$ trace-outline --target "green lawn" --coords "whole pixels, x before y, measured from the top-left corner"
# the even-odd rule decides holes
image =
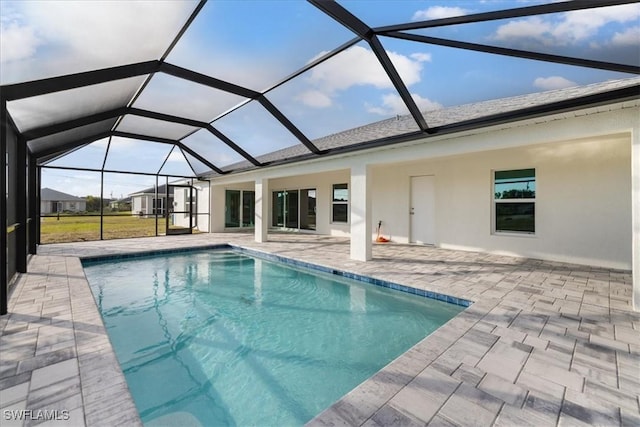
[[[58,217],[43,217],[41,221],[41,244],[81,241],[100,240],[100,216],[68,216],[62,215]],[[103,230],[103,239],[155,236],[156,218],[143,218],[126,213],[104,217]],[[158,218],[158,229],[160,234],[164,234],[165,228],[165,218]]]

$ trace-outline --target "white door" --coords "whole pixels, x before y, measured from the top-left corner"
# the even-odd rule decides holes
[[[410,221],[410,240],[413,243],[426,244],[435,244],[435,181],[434,176],[416,176],[411,178]]]

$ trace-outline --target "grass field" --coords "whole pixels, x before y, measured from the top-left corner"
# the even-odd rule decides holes
[[[68,216],[62,215],[58,217],[43,217],[41,221],[41,244],[97,240],[100,240],[100,216]],[[155,218],[144,218],[132,216],[129,212],[113,216],[104,216],[103,229],[103,238],[107,239],[155,236],[156,224]],[[158,234],[165,234],[165,218],[158,218]]]

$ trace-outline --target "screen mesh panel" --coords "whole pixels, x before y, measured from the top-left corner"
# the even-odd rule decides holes
[[[42,154],[46,151],[64,150],[69,150],[93,141],[86,141],[85,139],[95,136],[99,136],[110,131],[115,124],[116,119],[109,119],[88,125],[82,126],[76,128],[33,140],[28,142],[29,149],[36,155]]]
[[[287,147],[299,144],[299,140],[269,113],[257,101],[253,101],[212,123],[222,132],[233,141],[239,141],[239,145],[251,155],[256,156]]]
[[[0,84],[15,83],[157,59],[165,52],[197,5],[197,1],[192,0],[178,1],[95,1],[88,2],[48,1],[10,1],[2,0],[3,28],[3,59],[0,63]],[[11,19],[5,27],[4,17]]]
[[[451,1],[441,5],[419,1],[398,1],[317,3],[284,1],[236,2],[165,1],[161,2],[52,2],[2,2],[3,20],[0,83],[24,82],[9,89],[8,111],[18,127],[41,162],[54,159],[55,163],[95,168],[101,157],[86,147],[63,159],[59,154],[84,146],[115,131],[165,140],[180,140],[189,151],[184,159],[199,174],[211,172],[207,161],[227,172],[262,166],[255,163],[291,162],[309,155],[317,149],[335,152],[342,148],[426,136],[427,127],[452,126],[478,119],[474,127],[499,122],[529,117],[530,108],[636,85],[639,80],[615,81],[640,73],[640,52],[637,48],[639,3],[594,8],[595,2],[532,1],[523,9],[522,1],[486,2]],[[157,173],[172,146],[131,144],[126,156],[108,158],[109,169]],[[572,58],[557,59],[561,63],[541,60],[541,54],[568,55],[588,61],[616,61],[623,65],[566,65]],[[536,60],[490,53],[491,46],[528,51]],[[443,19],[465,16],[469,23],[443,26]],[[630,98],[630,91],[610,92],[608,101]],[[479,51],[461,48],[463,42],[488,45]],[[156,71],[154,75],[130,76],[139,73],[142,61],[157,61],[146,64],[145,73]],[[197,129],[210,123],[225,136]],[[447,39],[458,47],[447,46],[426,36]],[[64,74],[92,71],[89,76],[73,76],[73,82]],[[492,12],[501,9],[500,20],[486,19]],[[590,7],[579,11],[558,12],[559,8]],[[526,9],[536,11],[530,16],[516,16]],[[36,82],[30,80],[55,76],[63,78]],[[81,87],[63,91],[62,83]],[[438,25],[420,30],[432,19]],[[226,137],[241,150],[229,148]],[[178,124],[183,118],[199,123]],[[120,80],[91,84],[111,78]],[[580,108],[577,102],[566,108]],[[163,114],[175,117],[157,119]]]
[[[105,159],[109,138],[105,138],[81,147],[51,161],[47,163],[47,166],[67,167],[96,169],[101,169]]]
[[[93,114],[110,110],[120,107],[126,107],[128,102],[138,89],[144,80],[144,77],[131,78],[63,91],[8,102],[8,109],[17,126],[21,132],[53,124],[62,123],[80,117],[88,116]]]
[[[161,73],[154,75],[145,89],[132,106],[142,109],[205,122],[209,122],[229,109],[243,102],[245,98],[186,80]]]
[[[221,167],[242,161],[243,157],[208,131],[203,129],[189,136],[182,141],[187,147],[192,149],[217,166]]]
[[[158,173],[164,161],[168,157],[173,145],[139,140],[129,138],[113,137],[110,146],[105,165],[105,170],[151,173]],[[131,152],[144,153],[142,156],[132,156]]]
[[[178,140],[197,129],[191,126],[159,120],[133,115],[127,115],[121,120],[116,129],[118,131],[141,135]]]
[[[310,138],[317,138],[357,127],[391,117],[408,114],[408,110],[372,49],[365,43],[360,43],[340,53],[287,83],[268,93],[267,97],[278,107]],[[406,81],[412,84],[419,80],[419,72],[422,68],[421,60],[388,52],[391,59],[397,59],[400,63],[399,72]],[[416,123],[409,130],[419,130]]]
[[[210,1],[206,5],[167,59],[171,63],[259,91],[265,89],[304,65],[320,53],[333,49],[353,37],[352,33],[308,3],[296,1],[259,1],[244,3]],[[241,4],[245,6],[250,3],[250,7],[237,7]]]

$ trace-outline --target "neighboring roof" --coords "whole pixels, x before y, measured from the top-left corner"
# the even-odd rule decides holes
[[[147,194],[155,195],[156,194],[156,190],[155,186],[154,186],[132,193],[130,193],[128,198],[130,202],[131,197]],[[163,184],[158,186],[157,193],[160,197],[166,195],[166,184]]]
[[[86,201],[85,198],[78,197],[71,195],[55,190],[48,188],[41,189],[40,197],[41,201],[68,201],[72,202],[75,201],[82,202]]]
[[[640,98],[640,77],[616,80],[582,86],[578,86],[474,103],[422,112],[434,129],[457,123],[464,123],[488,116],[495,116],[512,111],[528,108],[533,109],[547,105],[569,101],[573,99],[592,96],[615,90],[635,87],[636,96]],[[312,142],[321,150],[334,150],[369,142],[373,143],[399,136],[410,134],[415,123],[411,115],[402,115],[313,140]],[[264,163],[272,163],[288,159],[304,156],[308,152],[303,147],[293,146],[258,157],[257,160]],[[251,164],[245,161],[231,165],[227,168],[232,170],[252,168]],[[558,108],[553,112],[560,112]],[[425,134],[419,137],[424,138]]]

